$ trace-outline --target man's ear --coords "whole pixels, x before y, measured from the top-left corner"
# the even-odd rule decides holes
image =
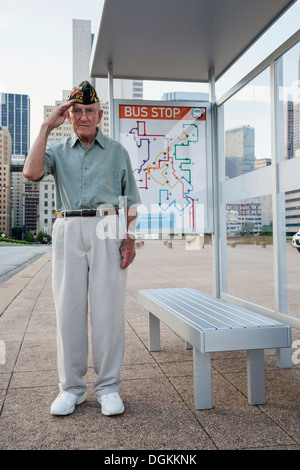
[[[99,110],[98,115],[97,125],[98,124],[99,124],[102,118],[103,114],[103,110]]]
[[[68,111],[67,116],[67,118],[70,124],[72,124],[72,120],[70,115],[70,111]]]

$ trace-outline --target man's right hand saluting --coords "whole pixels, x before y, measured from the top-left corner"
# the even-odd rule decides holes
[[[67,117],[69,110],[73,105],[75,102],[75,100],[71,100],[55,108],[50,114],[44,122],[44,126],[45,124],[50,132],[54,129],[62,125]]]
[[[37,180],[43,176],[44,174],[43,164],[45,151],[48,137],[50,132],[54,129],[62,125],[67,117],[69,110],[75,102],[75,100],[71,100],[63,104],[53,110],[43,123],[40,129],[40,131],[36,140],[29,152],[24,164],[23,173],[26,178],[30,180]]]

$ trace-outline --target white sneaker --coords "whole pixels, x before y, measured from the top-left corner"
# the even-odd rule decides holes
[[[122,414],[124,411],[124,406],[122,401],[118,393],[117,392],[113,392],[108,394],[102,395],[98,397],[98,401],[100,404],[102,408],[101,410],[102,414],[109,416],[110,415],[115,415]]]
[[[53,415],[66,415],[70,414],[74,411],[75,407],[75,405],[78,405],[82,403],[86,400],[86,393],[80,396],[77,396],[71,393],[66,391],[62,391],[54,401],[51,406],[50,413]]]

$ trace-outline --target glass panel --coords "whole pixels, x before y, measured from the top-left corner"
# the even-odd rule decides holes
[[[300,133],[300,69],[299,67],[300,45],[299,43],[278,59],[277,63],[279,87],[280,123],[280,158],[281,162],[279,167],[281,186],[285,199],[286,251],[286,282],[282,283],[283,297],[286,300],[282,307],[282,313],[286,313],[300,319],[300,285],[299,281],[300,275],[300,234],[295,236],[300,229],[300,187],[299,178],[294,175],[299,175],[300,165]]]
[[[226,248],[227,270],[227,284],[226,293],[242,299],[270,309],[274,309],[273,248],[272,223],[272,199],[271,195],[266,195],[261,197],[244,200],[236,201],[226,204],[226,231],[227,243]]]
[[[221,185],[222,189],[222,218],[223,222],[222,265],[222,291],[241,299],[274,310],[273,238],[272,221],[272,201],[271,144],[270,87],[270,71],[268,68],[224,104],[224,156]]]
[[[270,132],[271,128],[270,117],[270,72],[268,68],[225,103],[224,125],[225,131],[225,172],[226,178],[233,178],[271,164],[271,147]]]

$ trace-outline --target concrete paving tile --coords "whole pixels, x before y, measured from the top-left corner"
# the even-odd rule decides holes
[[[32,328],[29,332],[27,329],[26,334],[26,335],[24,339],[24,342],[29,341],[27,342],[32,342],[36,341],[37,335],[38,334],[39,339],[43,341],[51,341],[56,340],[56,327],[50,328],[46,328],[42,330],[39,328],[34,327],[36,328]]]
[[[230,371],[234,370],[236,373],[241,372],[245,372],[247,367],[246,355],[237,357],[233,355],[231,356],[233,357],[229,357],[218,359],[212,359],[212,363],[213,367],[221,373],[226,373],[226,371]]]
[[[0,388],[0,411],[2,410],[4,403],[6,395],[6,389],[7,387],[3,388]],[[0,380],[2,377],[3,376],[0,376]],[[0,447],[1,449],[1,445],[0,443]]]
[[[141,379],[147,379],[151,378],[164,377],[164,374],[160,367],[155,364],[127,364],[126,363],[122,365],[121,374],[122,382],[125,381]]]
[[[176,360],[173,362],[162,362],[160,363],[160,367],[166,375],[168,377],[180,377],[193,376],[193,361],[186,360],[178,361],[180,360]]]
[[[7,372],[8,373],[5,373],[1,371],[0,374],[0,390],[6,390],[8,386],[11,379],[11,373]]]
[[[123,360],[123,364],[135,364],[154,363],[155,361],[142,344],[143,343],[128,344],[128,342],[125,346],[125,350]]]
[[[3,341],[10,341],[17,340],[21,340],[27,327],[31,311],[27,312],[23,310],[13,310],[9,311],[7,310],[1,317],[1,335],[0,339]]]
[[[58,386],[58,380],[59,382],[57,371],[56,369],[48,369],[46,370],[39,370],[20,372],[14,372],[11,381],[10,387],[13,389],[40,387]]]
[[[28,324],[27,331],[28,334],[40,332],[51,331],[56,331],[56,320],[55,316],[52,311],[48,312],[42,312],[39,314],[32,315]]]
[[[18,341],[6,341],[5,344],[5,363],[0,365],[0,370],[1,374],[4,373],[11,373],[14,369],[15,365],[19,352],[20,346],[20,342]]]
[[[154,351],[151,353],[155,360],[160,364],[166,362],[184,361],[193,360],[193,351],[190,349],[185,349],[185,343],[183,340],[173,333],[171,335],[165,335],[161,336],[161,351]]]
[[[46,342],[39,339],[33,342],[29,341],[24,341],[20,350],[17,361],[15,367],[15,372],[30,371],[36,371],[48,369],[55,369],[57,365],[56,352],[56,342],[54,339]]]

